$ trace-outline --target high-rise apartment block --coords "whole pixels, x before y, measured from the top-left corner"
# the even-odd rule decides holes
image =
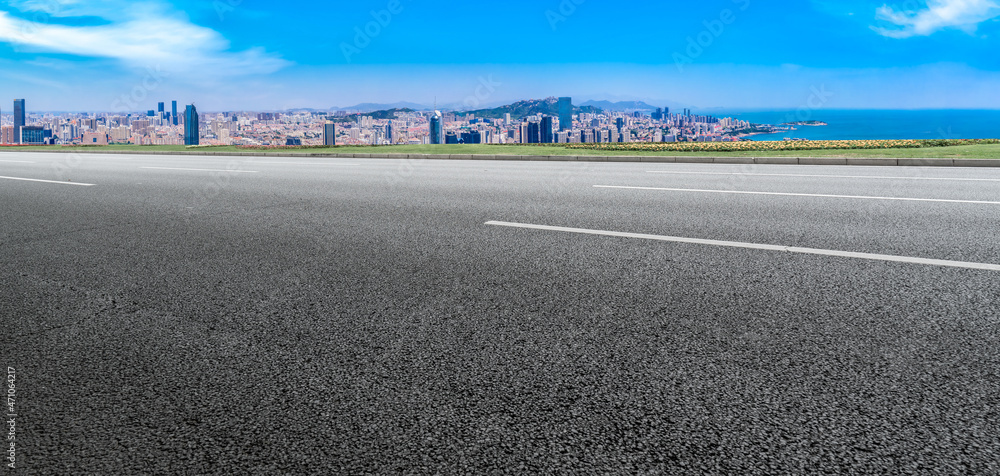
[[[430,144],[443,144],[444,142],[443,124],[440,112],[435,111],[434,116],[430,120]]]
[[[550,116],[543,116],[542,119],[540,128],[540,142],[547,144],[554,143],[554,137],[553,133],[554,129],[553,122],[553,118]]]
[[[526,130],[527,131],[526,138],[523,138],[522,142],[525,143],[531,144],[540,142],[540,122],[528,122]]]
[[[325,146],[336,146],[336,124],[328,120],[324,125],[323,132],[323,142]]]
[[[26,118],[25,99],[16,99],[13,104],[14,110],[14,119],[13,117],[14,125],[14,141],[11,143],[21,143],[21,129],[26,126]]]
[[[572,115],[573,115],[572,100],[570,97],[562,97],[558,99],[558,111],[560,123],[560,131],[572,130],[573,126]]]
[[[199,118],[195,105],[188,105],[185,112],[184,129],[185,127],[184,138],[184,145],[200,145]]]
[[[385,137],[389,144],[395,144],[397,139],[396,132],[391,122],[385,126]]]

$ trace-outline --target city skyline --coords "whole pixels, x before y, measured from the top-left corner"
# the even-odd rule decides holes
[[[571,96],[579,100],[641,100],[654,105],[677,104],[698,108],[796,108],[815,102],[816,91],[823,92],[825,108],[907,109],[1000,108],[1000,99],[991,93],[1000,87],[1000,62],[993,53],[998,41],[1000,7],[988,0],[947,0],[911,1],[896,7],[873,1],[832,2],[813,0],[790,5],[752,0],[726,0],[700,3],[648,2],[638,7],[649,14],[637,17],[634,9],[593,1],[509,2],[502,5],[441,2],[430,4],[399,0],[333,6],[320,2],[301,2],[293,8],[240,0],[101,2],[97,4],[67,0],[15,0],[0,8],[0,77],[4,77],[4,97],[31,97],[36,111],[140,111],[163,96],[210,111],[348,107],[360,103],[410,102],[472,108],[536,97]]]
[[[756,124],[737,118],[721,118],[693,113],[689,108],[672,114],[669,107],[627,111],[604,111],[593,106],[575,107],[571,97],[552,97],[539,101],[525,101],[504,109],[477,112],[393,110],[364,113],[301,111],[286,113],[244,111],[199,113],[194,105],[186,105],[182,127],[178,127],[175,100],[169,113],[163,100],[144,113],[27,113],[25,99],[14,100],[15,114],[10,119],[0,116],[0,145],[107,145],[111,144],[268,147],[281,146],[495,144],[528,144],[616,142],[735,142],[753,136],[795,130],[792,123],[777,125]]]

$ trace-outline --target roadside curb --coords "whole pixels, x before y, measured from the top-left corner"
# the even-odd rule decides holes
[[[231,157],[318,158],[354,158],[408,160],[468,160],[581,162],[644,163],[720,164],[771,165],[817,165],[872,166],[935,167],[987,167],[1000,168],[1000,159],[898,158],[849,158],[827,157],[730,157],[694,156],[604,156],[592,155],[576,156],[568,155],[562,156],[451,154],[344,153],[307,153],[248,152],[174,151],[91,151],[53,149],[24,151],[4,150],[0,152],[124,155],[208,156]]]

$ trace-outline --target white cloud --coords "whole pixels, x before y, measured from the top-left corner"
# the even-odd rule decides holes
[[[241,51],[231,51],[229,42],[217,31],[193,24],[182,14],[161,3],[153,2],[125,2],[119,1],[85,2],[77,0],[24,0],[11,3],[23,11],[32,12],[28,20],[15,17],[8,12],[0,11],[0,42],[13,43],[18,49],[119,60],[132,67],[158,67],[169,72],[191,72],[210,77],[219,77],[271,73],[291,64],[275,55],[258,48]],[[52,18],[95,17],[102,19],[101,25],[71,26],[54,23]]]
[[[929,36],[943,29],[954,28],[974,34],[979,24],[1000,16],[1000,5],[991,0],[928,0],[927,4],[925,9],[906,11],[898,10],[886,4],[877,10],[877,18],[895,26],[889,27],[871,27],[878,33],[886,37],[902,39],[917,36]]]

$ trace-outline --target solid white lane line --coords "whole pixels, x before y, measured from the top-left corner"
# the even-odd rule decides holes
[[[1000,182],[1000,179],[976,178],[957,178],[935,177],[916,177],[894,176],[867,176],[845,175],[831,175],[787,174],[745,173],[698,172],[666,171],[648,171],[648,173],[675,175],[710,175],[733,176],[756,176],[779,177],[820,178],[882,179],[895,180],[926,180],[949,181],[997,182]]]
[[[96,184],[81,183],[75,182],[61,181],[57,181],[37,179],[26,178],[12,177],[0,176],[0,179],[5,179],[10,180],[35,182],[57,184],[65,185],[84,186],[93,186]]]
[[[234,173],[260,173],[257,171],[228,170],[222,169],[211,169],[189,168],[178,168],[156,167],[139,167],[145,169],[167,170],[182,171],[206,171],[211,172]]]
[[[529,224],[494,221],[488,221],[486,225],[571,233],[640,239],[711,246],[785,252],[803,254],[860,259],[946,267],[996,271],[1000,271],[1000,265],[996,264],[954,261],[900,256],[864,253],[774,245],[712,240],[645,234],[630,233]]]
[[[862,196],[822,194],[789,193],[779,192],[737,191],[670,188],[646,187],[620,186],[594,185],[595,188],[659,191],[666,191],[700,193],[734,194],[755,195],[786,196],[828,198],[857,199],[882,200],[951,203],[974,204],[1000,205],[1000,202],[990,201],[961,200],[947,199],[906,198],[902,197]]]
[[[294,162],[258,162],[249,162],[252,164],[257,164],[280,165],[326,165],[349,166],[357,166],[361,164],[353,163],[316,163]]]
[[[0,160],[0,162],[9,163],[36,163],[32,161],[28,161],[8,160]]]

